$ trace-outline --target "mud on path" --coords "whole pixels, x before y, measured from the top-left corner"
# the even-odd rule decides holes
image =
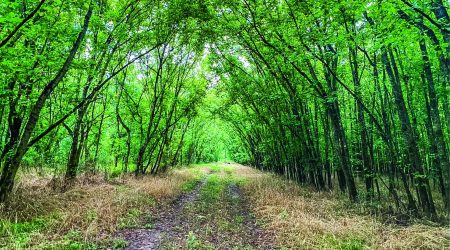
[[[159,206],[154,210],[153,229],[129,229],[120,231],[117,236],[128,242],[126,249],[132,250],[139,249],[274,249],[273,243],[273,235],[261,229],[257,224],[255,219],[250,212],[249,207],[238,185],[229,174],[220,169],[219,171],[212,171],[198,183],[192,191],[183,194],[170,204]]]

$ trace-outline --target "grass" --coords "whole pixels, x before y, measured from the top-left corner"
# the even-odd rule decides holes
[[[118,223],[118,229],[127,229],[138,228],[140,225],[140,221],[143,212],[139,209],[137,208],[132,208],[123,216],[119,218]]]
[[[207,205],[210,205],[216,202],[220,197],[220,196],[226,187],[226,180],[223,180],[219,175],[215,174],[211,174],[208,179],[207,182],[204,187],[201,191],[200,198],[201,202]]]
[[[223,172],[220,166],[214,165],[208,167],[213,173],[209,175],[206,183],[200,191],[198,200],[186,208],[186,217],[196,218],[197,219],[191,222],[193,224],[186,239],[186,245],[188,249],[215,249],[214,241],[217,240],[219,245],[227,243],[222,241],[231,240],[226,236],[228,236],[236,231],[236,227],[233,227],[232,220],[229,215],[228,216],[224,198],[226,195],[226,191],[229,184],[233,180],[222,174]]]
[[[96,249],[110,245],[115,246],[120,243],[114,242],[110,243],[112,234],[119,229],[140,227],[144,213],[160,202],[168,201],[176,197],[198,177],[197,172],[185,169],[170,171],[162,176],[145,176],[136,180],[133,176],[123,176],[120,181],[105,181],[104,177],[100,175],[81,176],[73,188],[63,193],[56,188],[58,180],[32,175],[26,176],[15,191],[8,207],[1,208],[0,215],[0,249]],[[148,223],[143,227],[152,227]]]
[[[245,176],[247,180],[243,186],[244,193],[249,197],[251,206],[259,221],[266,229],[274,232],[277,245],[292,249],[445,249],[450,247],[450,228],[425,225],[420,222],[407,226],[399,226],[383,223],[383,219],[371,215],[357,212],[357,208],[348,204],[347,200],[338,194],[327,192],[317,192],[308,187],[302,187],[281,177],[246,168],[239,168],[236,175]]]
[[[229,185],[236,185],[240,187],[250,206],[250,212],[254,214],[260,227],[273,234],[273,244],[282,249],[450,249],[450,228],[426,223],[419,221],[403,226],[385,223],[383,218],[365,213],[357,206],[351,205],[337,193],[317,192],[308,187],[303,187],[277,176],[235,164],[203,164],[187,168],[177,169],[160,176],[146,176],[136,179],[130,175],[107,181],[100,175],[81,176],[73,188],[64,193],[58,190],[59,181],[46,177],[31,175],[24,178],[15,191],[10,206],[0,208],[0,249],[100,249],[110,246],[114,249],[122,249],[129,243],[122,239],[111,239],[116,230],[128,228],[155,228],[151,218],[142,218],[149,215],[148,210],[161,202],[169,202],[183,192],[191,192],[208,172],[208,180],[199,192],[198,198],[184,208],[182,217],[188,220],[188,225],[180,225],[180,230],[185,232],[181,245],[185,249],[208,249],[223,248],[250,249],[246,241],[246,217],[237,210],[242,205],[240,197],[236,198],[229,194]],[[177,249],[179,245],[171,245]]]
[[[324,235],[323,240],[321,248],[330,248],[335,249],[350,250],[354,250],[365,249],[365,242],[359,239],[355,238],[337,238],[333,235]]]
[[[224,173],[230,175],[234,172],[235,168],[234,169],[234,165],[230,164],[210,164],[205,166],[212,170],[210,171]]]
[[[120,239],[115,239],[113,243],[113,249],[121,249],[125,248],[128,244],[128,242],[123,239],[119,238]]]
[[[194,176],[187,181],[182,184],[181,189],[184,193],[186,193],[191,192],[198,184],[201,180],[202,179],[204,178],[205,174],[203,171],[199,171],[199,169],[192,169],[191,167],[190,171],[192,172],[192,176]]]

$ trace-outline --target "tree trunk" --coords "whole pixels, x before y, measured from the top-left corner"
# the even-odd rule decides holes
[[[422,58],[424,62],[424,73],[428,84],[426,85],[427,87],[429,99],[429,110],[428,114],[431,118],[433,134],[432,143],[432,147],[437,148],[437,164],[435,167],[437,171],[438,178],[440,190],[443,197],[444,203],[446,207],[450,205],[447,194],[448,191],[444,182],[443,175],[443,170],[450,168],[448,158],[447,150],[443,132],[441,120],[439,114],[438,100],[435,88],[434,80],[432,75],[431,64],[429,60],[428,52],[424,40],[420,38],[420,47],[422,54]]]
[[[91,4],[85,16],[83,27],[73,45],[64,63],[53,79],[45,86],[32,108],[20,139],[14,147],[9,150],[9,154],[4,162],[1,176],[0,177],[0,203],[5,202],[13,188],[15,176],[20,165],[22,158],[28,149],[28,144],[34,130],[39,119],[39,116],[44,105],[47,99],[53,91],[65,76],[81,44],[85,34],[86,34],[90,19],[92,15],[92,6]]]
[[[76,178],[81,152],[82,147],[82,143],[80,143],[81,129],[86,107],[84,105],[77,111],[77,119],[73,130],[72,137],[72,142],[65,174],[65,179],[67,185]]]
[[[367,198],[369,201],[373,200],[374,193],[373,186],[373,169],[369,154],[368,148],[369,144],[364,114],[364,110],[361,102],[357,102],[357,118],[360,136],[361,144],[362,159],[364,175],[367,193]],[[358,66],[357,57],[357,52],[355,48],[349,48],[350,60],[351,67],[352,71],[352,77],[355,88],[355,93],[359,99],[362,99],[360,88],[361,88],[360,83]]]
[[[426,214],[434,216],[436,213],[433,201],[431,196],[428,192],[429,185],[427,177],[422,165],[417,141],[417,137],[412,127],[406,106],[403,96],[403,92],[393,56],[392,50],[388,48],[390,60],[389,59],[387,53],[383,52],[382,59],[392,85],[392,91],[397,108],[398,114],[401,124],[401,128],[404,141],[405,141],[406,149],[409,161],[414,172],[413,177],[416,183],[419,195],[419,199]]]

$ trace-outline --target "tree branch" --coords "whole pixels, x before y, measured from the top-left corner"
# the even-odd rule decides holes
[[[45,2],[47,0],[41,0],[37,7],[24,19],[17,25],[14,29],[4,40],[0,42],[0,48],[6,45],[9,41],[17,32],[20,28],[36,14]]]

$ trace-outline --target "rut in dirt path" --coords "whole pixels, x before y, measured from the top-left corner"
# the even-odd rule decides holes
[[[168,234],[170,235],[174,227],[176,227],[180,219],[179,217],[184,206],[189,203],[193,202],[199,195],[200,189],[207,183],[207,176],[201,180],[191,192],[183,194],[171,204],[159,207],[156,211],[160,211],[156,219],[154,228],[150,229],[132,229],[124,230],[118,233],[118,236],[129,242],[125,250],[156,249],[160,249],[161,242],[163,237]]]
[[[230,211],[234,217],[239,216],[242,220],[241,226],[241,231],[242,237],[245,237],[246,243],[250,246],[254,248],[261,249],[273,249],[275,248],[273,244],[274,235],[266,230],[263,230],[257,223],[255,217],[251,214],[249,206],[239,186],[233,183],[228,186],[228,193],[230,200],[231,206]]]

